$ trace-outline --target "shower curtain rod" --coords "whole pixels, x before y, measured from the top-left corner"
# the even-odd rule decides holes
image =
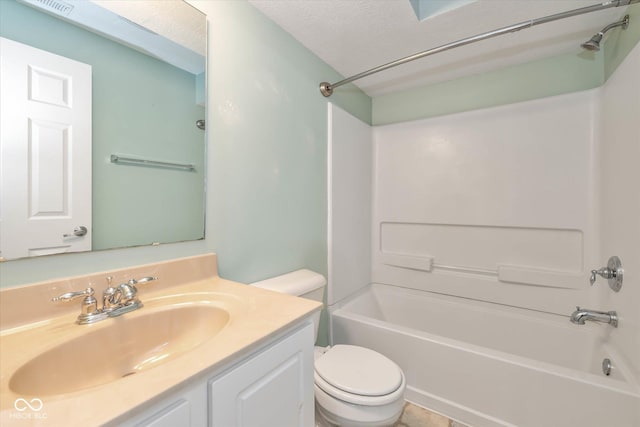
[[[368,70],[344,79],[332,84],[325,82],[320,83],[320,91],[326,98],[332,95],[334,89],[341,86],[362,78],[424,57],[455,48],[487,39],[508,33],[526,29],[538,25],[558,20],[614,7],[625,6],[636,3],[640,3],[640,0],[615,0],[555,14],[544,17],[526,21],[491,31],[466,38],[408,56]]]

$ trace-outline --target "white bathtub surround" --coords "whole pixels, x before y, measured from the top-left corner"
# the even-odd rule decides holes
[[[331,312],[334,342],[354,344],[371,348],[396,361],[406,374],[408,382],[406,395],[408,400],[476,427],[500,426],[537,427],[550,421],[557,426],[603,426],[632,427],[640,425],[640,393],[629,368],[621,365],[608,378],[599,371],[603,357],[614,357],[607,351],[605,325],[600,328],[578,328],[556,315],[515,309],[498,305],[392,286],[374,284],[337,306]]]
[[[588,307],[589,282],[588,271],[597,261],[597,192],[595,170],[591,167],[595,160],[598,131],[597,113],[598,90],[375,128],[375,197],[373,225],[373,281],[387,283],[568,315],[578,303]],[[423,259],[422,267],[414,264]]]
[[[602,132],[603,142],[600,147],[599,155],[600,165],[602,169],[601,200],[602,211],[600,221],[602,244],[600,266],[605,265],[609,255],[618,255],[622,261],[625,272],[623,288],[617,293],[610,291],[604,280],[600,279],[595,291],[597,300],[601,307],[610,307],[618,310],[620,317],[619,327],[611,337],[612,344],[618,348],[621,354],[632,367],[636,381],[640,382],[640,200],[638,194],[638,185],[640,179],[640,87],[637,82],[640,71],[640,45],[638,43],[623,63],[610,78],[602,91],[601,114],[604,120]]]
[[[510,425],[538,427],[553,420],[553,425],[637,427],[640,423],[640,231],[640,199],[637,195],[640,169],[640,46],[636,47],[603,87],[593,90],[486,109],[373,128],[373,178],[371,186],[353,184],[353,170],[364,171],[369,158],[366,148],[362,157],[348,152],[337,162],[337,151],[352,143],[356,120],[345,118],[331,132],[334,150],[330,151],[331,189],[349,183],[347,194],[330,193],[331,199],[330,243],[329,305],[334,344],[348,343],[370,347],[396,361],[406,373],[409,399],[477,427]],[[612,254],[621,258],[626,277],[621,292],[613,292],[601,277],[590,287],[590,270],[604,266]],[[601,323],[571,324],[568,318],[578,305],[595,311],[618,311],[619,327]],[[371,244],[367,249],[357,235],[342,232],[369,220],[366,205],[349,198],[349,192],[372,191]],[[370,278],[358,262],[368,249],[371,255]],[[609,378],[600,371],[603,358],[610,358],[614,367]],[[393,286],[377,285],[359,294],[370,282]]]
[[[330,306],[355,292],[365,284],[371,282],[371,243],[372,173],[373,161],[372,130],[370,126],[352,116],[333,104],[328,103],[328,126],[329,130],[328,153],[328,199],[329,208],[328,219],[328,275],[327,304]]]

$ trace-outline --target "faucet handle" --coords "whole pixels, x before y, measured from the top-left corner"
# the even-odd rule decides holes
[[[94,294],[94,289],[88,286],[85,290],[81,291],[71,292],[65,293],[56,297],[52,297],[51,301],[55,302],[60,301],[69,301],[77,297],[84,296],[93,296]]]
[[[118,289],[121,295],[121,297],[125,303],[135,300],[138,292],[135,286],[136,281],[132,279],[127,283],[119,284]]]
[[[137,295],[138,291],[136,285],[146,283],[151,281],[158,280],[158,277],[148,276],[140,279],[131,279],[126,283],[124,283],[118,286],[118,290],[119,290],[126,305],[132,301],[137,303]]]
[[[84,296],[81,306],[81,313],[77,318],[76,323],[83,325],[93,323],[103,319],[108,315],[98,308],[97,301],[94,296],[94,289],[88,286],[84,291],[70,292],[52,298],[53,302],[62,301],[69,301],[78,297]]]
[[[605,274],[604,268],[602,268],[598,270],[591,270],[590,283],[591,287],[592,286],[595,284],[597,277],[595,276],[600,275],[603,277],[605,277],[606,273]]]
[[[597,270],[591,270],[590,283],[593,286],[596,281],[597,275],[599,275],[607,280],[610,288],[616,292],[620,290],[622,286],[624,270],[623,270],[620,259],[616,256],[613,256],[609,258],[606,268],[605,266]]]
[[[147,276],[136,280],[137,279],[130,279],[128,283],[129,285],[133,285],[146,283],[152,281],[158,280],[158,277],[151,276]]]
[[[117,307],[122,297],[122,293],[120,289],[113,286],[112,282],[113,278],[112,276],[107,276],[106,279],[108,286],[103,292],[102,300],[103,306],[102,310],[107,313],[111,311]]]
[[[118,306],[109,312],[109,316],[114,317],[119,316],[130,311],[132,311],[142,307],[143,305],[137,296],[138,292],[136,285],[140,283],[144,283],[156,279],[155,277],[145,277],[138,280],[132,278],[128,282],[120,284],[117,289],[119,294],[118,301]]]

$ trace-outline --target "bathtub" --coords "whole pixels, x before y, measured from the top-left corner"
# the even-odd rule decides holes
[[[407,380],[406,399],[471,426],[566,427],[640,427],[640,385],[632,380],[631,371],[625,367],[623,357],[606,343],[611,325],[591,323],[583,326],[571,324],[566,317],[386,285],[372,284],[354,296],[336,305],[330,311],[333,343],[359,345],[374,349],[395,361],[404,370]],[[602,374],[602,361],[609,357],[613,365],[610,377]]]

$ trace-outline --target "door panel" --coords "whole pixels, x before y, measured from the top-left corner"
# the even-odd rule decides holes
[[[91,251],[91,66],[0,37],[1,66],[0,81],[0,154],[1,158],[0,189],[0,255],[6,259],[66,252]],[[74,235],[74,228],[84,226],[87,230],[85,235]]]

